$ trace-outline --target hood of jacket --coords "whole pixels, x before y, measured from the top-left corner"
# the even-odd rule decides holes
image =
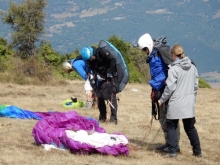
[[[180,67],[184,70],[186,70],[190,69],[192,64],[190,59],[186,56],[187,57],[182,58],[184,59],[179,59],[175,60],[172,64],[171,62],[171,66],[172,66],[176,65]]]

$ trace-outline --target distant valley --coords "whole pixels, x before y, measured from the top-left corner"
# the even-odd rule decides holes
[[[80,49],[84,46],[96,43],[101,39],[107,39],[113,35],[120,37],[125,41],[131,44],[135,44],[140,36],[147,32],[151,34],[154,39],[162,35],[167,36],[168,43],[171,47],[174,43],[179,43],[183,45],[185,49],[185,53],[195,62],[200,75],[211,72],[215,72],[220,73],[220,8],[220,0],[202,0],[198,1],[192,0],[183,0],[179,1],[173,0],[166,1],[162,0],[151,0],[147,1],[143,0],[125,0],[127,1],[105,0],[102,1],[98,0],[77,0],[71,1],[55,0],[48,0],[48,5],[45,10],[46,16],[45,29],[46,29],[44,38],[51,43],[54,49],[62,53],[71,53],[76,49]],[[0,36],[10,39],[10,29],[7,25],[0,23]],[[0,0],[1,11],[7,11],[9,6],[9,0]],[[22,2],[19,0],[15,0],[11,2]]]

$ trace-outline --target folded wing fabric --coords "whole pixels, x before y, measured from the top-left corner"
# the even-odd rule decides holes
[[[50,116],[38,121],[34,127],[32,133],[37,144],[53,144],[57,146],[57,147],[69,149],[72,153],[88,154],[93,153],[100,153],[114,155],[128,155],[129,151],[127,146],[128,142],[127,138],[123,135],[118,134],[114,134],[108,135],[104,129],[104,128],[100,127],[98,121],[93,118],[88,118],[81,116],[75,111],[70,111],[65,113],[58,112],[54,112],[54,114]],[[93,140],[95,139],[100,139],[97,141]]]
[[[107,154],[114,155],[128,155],[129,151],[127,146],[128,140],[125,136],[119,133],[111,134],[107,134],[104,128],[100,127],[98,121],[93,118],[89,118],[79,115],[76,111],[62,112],[55,112],[57,111],[49,112],[33,112],[28,110],[24,110],[15,106],[9,105],[0,105],[0,117],[16,118],[23,119],[34,119],[38,120],[32,131],[32,134],[37,144],[51,144],[55,146],[60,148],[64,148],[70,150],[71,152],[84,154],[97,153]]]

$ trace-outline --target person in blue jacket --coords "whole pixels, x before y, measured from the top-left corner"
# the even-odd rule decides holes
[[[160,42],[158,43],[159,39],[154,41],[150,35],[150,34],[146,33],[139,38],[138,42],[138,46],[140,50],[147,54],[147,58],[146,63],[150,64],[149,65],[151,78],[148,82],[148,83],[152,88],[151,96],[152,102],[152,114],[156,119],[155,115],[156,109],[158,114],[158,119],[164,132],[165,142],[165,144],[158,147],[156,149],[160,151],[168,151],[168,146],[167,141],[168,141],[167,137],[166,124],[166,105],[164,104],[160,107],[157,101],[158,100],[159,100],[161,96],[166,85],[165,81],[167,77],[167,71],[168,67],[167,63],[172,62],[173,60],[171,56],[170,50],[171,49],[167,46],[163,48],[164,55],[164,57],[166,53],[166,58],[162,58],[162,54],[161,56],[159,50],[161,50],[163,39],[161,39],[161,44]],[[179,139],[180,135],[179,124],[176,132],[177,136],[177,140],[179,144]],[[178,147],[178,151],[179,153],[179,149]],[[171,61],[167,60],[170,59]]]
[[[87,69],[88,71],[85,61],[81,58],[75,58],[77,59],[72,59],[67,61],[63,63],[62,68],[65,73],[69,73],[75,70],[86,82],[84,86],[85,94],[86,92],[86,103],[85,108],[90,109],[95,106],[95,98],[93,90],[89,84],[87,78],[88,80],[88,76]]]

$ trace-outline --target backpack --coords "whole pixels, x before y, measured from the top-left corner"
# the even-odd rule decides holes
[[[166,37],[162,36],[154,40],[154,48],[158,49],[158,55],[163,59],[164,63],[168,65],[172,63],[173,61],[170,50],[170,47],[167,45],[166,44],[167,42]]]
[[[110,51],[110,53],[114,56],[116,60],[116,64],[117,74],[116,73],[117,80],[116,85],[115,83],[117,89],[116,93],[118,93],[122,91],[125,87],[129,80],[129,74],[128,69],[125,62],[123,57],[121,53],[120,53],[118,49],[109,42],[105,40],[100,40],[98,47],[100,48],[104,48]]]
[[[168,45],[166,45],[167,42],[166,37],[162,36],[154,40],[154,49],[155,47],[158,51],[157,50],[157,55],[160,56],[164,63],[166,64],[167,68],[167,72],[168,72],[168,65],[172,63],[174,60],[172,58],[170,48]],[[157,120],[162,117],[164,117],[160,115],[159,107],[158,102],[158,101],[162,95],[164,90],[165,86],[158,90],[152,89],[151,95],[152,105],[152,114],[155,118]],[[165,102],[165,113],[166,115],[166,110],[168,102],[169,101]],[[167,73],[166,77],[169,74]]]
[[[153,89],[159,90],[165,85],[165,81],[163,81],[167,78],[168,74],[168,65],[172,63],[173,61],[171,54],[170,48],[167,44],[166,46],[167,41],[165,37],[160,37],[155,40],[154,41],[154,47],[151,54],[147,57],[146,62],[149,63],[150,68],[151,78],[148,83],[150,84]]]

